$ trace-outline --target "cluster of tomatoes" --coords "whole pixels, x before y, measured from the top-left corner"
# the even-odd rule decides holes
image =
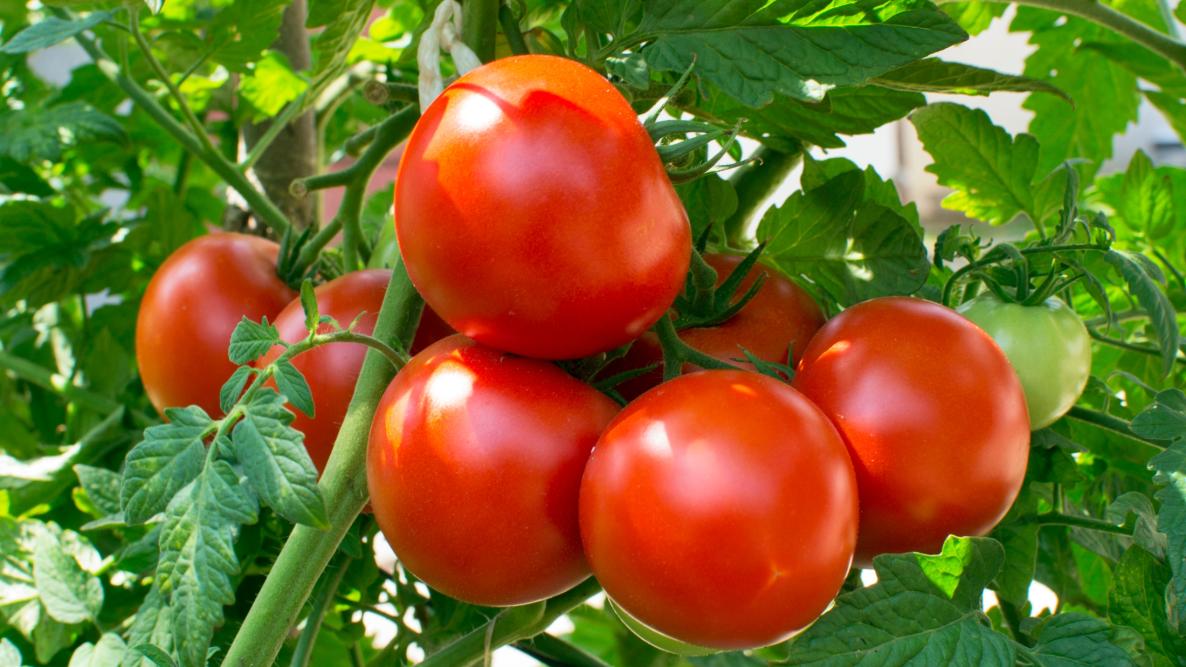
[[[649,331],[683,291],[692,249],[687,217],[646,132],[626,101],[603,77],[572,61],[542,55],[497,60],[458,79],[427,109],[407,142],[396,186],[396,228],[407,271],[428,305],[409,361],[381,399],[370,433],[367,472],[374,518],[404,566],[431,587],[467,602],[506,607],[545,599],[595,575],[628,625],[655,643],[669,637],[712,649],[737,649],[776,643],[815,620],[835,598],[853,564],[866,565],[881,552],[937,551],[948,534],[986,534],[1007,511],[1024,479],[1031,426],[1021,381],[991,336],[955,311],[927,301],[893,296],[854,305],[829,321],[806,292],[771,269],[754,265],[740,287],[764,280],[742,310],[723,323],[681,331],[684,343],[739,368],[690,372],[663,383],[660,370],[634,376],[616,389],[631,400],[623,407],[554,363],[633,345],[620,369],[662,364],[660,345]],[[240,317],[270,316],[288,341],[306,334],[299,300],[274,276],[275,245],[242,235],[214,235],[191,242],[163,265],[145,297],[136,339],[144,384],[156,406],[196,403],[216,414],[218,386],[233,370],[225,356],[226,339]],[[340,343],[315,349],[293,360],[313,388],[317,417],[295,421],[317,466],[323,468],[362,363],[362,348]],[[363,270],[317,288],[319,311],[345,323],[366,312],[355,330],[370,332],[390,274]],[[792,384],[758,372],[741,358],[743,348],[757,359],[797,366]],[[236,296],[224,313],[194,306],[208,289]],[[722,282],[741,264],[741,257],[705,255]],[[188,273],[209,277],[201,284],[173,277]]]

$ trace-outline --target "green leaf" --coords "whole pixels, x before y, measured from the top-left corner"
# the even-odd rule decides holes
[[[1147,647],[1166,656],[1182,655],[1186,648],[1186,642],[1171,629],[1167,615],[1166,590],[1171,576],[1168,568],[1139,546],[1133,546],[1125,552],[1114,570],[1114,586],[1109,596],[1108,607],[1109,618],[1113,623],[1136,629],[1144,639]]]
[[[201,409],[195,406],[184,408],[168,408],[165,413],[169,423],[149,427],[144,434],[144,439],[129,452],[125,461],[120,499],[129,524],[142,523],[166,508],[172,498],[201,472],[206,454],[203,440],[209,433],[213,423]]]
[[[765,259],[788,275],[808,277],[842,304],[850,304],[878,296],[913,293],[923,284],[929,271],[929,264],[921,237],[910,221],[892,208],[866,199],[862,172],[848,171],[809,191],[796,193],[781,206],[768,210],[759,225],[758,238],[767,243]]]
[[[266,315],[259,324],[245,317],[237,324],[231,335],[228,350],[228,356],[231,362],[239,365],[251,362],[267,353],[272,347],[281,343],[280,337],[276,328],[269,324]]]
[[[683,72],[695,61],[695,72],[747,107],[759,108],[780,94],[803,100],[820,100],[830,86],[856,84],[966,39],[967,35],[946,15],[935,9],[913,9],[897,14],[880,23],[837,25],[785,25],[766,9],[764,0],[654,0],[644,3],[644,15],[637,32],[654,38],[642,51],[651,67],[657,70]]]
[[[999,543],[984,538],[948,538],[940,555],[905,554],[876,556],[873,563],[879,580],[875,585],[838,596],[835,606],[791,642],[787,663],[797,665],[877,665],[881,667],[947,665],[994,665],[1013,667],[1016,647],[1005,637],[993,631],[980,609],[983,590],[1000,569],[1004,555]]]
[[[220,389],[219,399],[220,409],[225,413],[229,413],[242,394],[248,381],[253,375],[255,371],[251,366],[239,366],[223,385]]]
[[[675,186],[688,214],[694,238],[699,238],[707,228],[722,225],[738,208],[738,199],[736,191],[730,182],[714,174]]]
[[[288,360],[281,359],[276,364],[274,377],[280,392],[295,407],[310,417],[315,417],[315,408],[311,390],[306,380],[299,370]]]
[[[1078,613],[1064,613],[1046,618],[1031,633],[1036,643],[1025,652],[1041,667],[1128,667],[1134,663],[1126,652],[1111,641],[1111,628],[1102,620]]]
[[[313,526],[326,526],[327,514],[317,481],[318,474],[303,444],[303,436],[289,425],[294,417],[284,406],[284,400],[274,392],[264,389],[248,407],[246,415],[234,428],[233,439],[236,455],[251,484],[265,504],[290,521]]]
[[[988,28],[994,19],[1001,17],[1007,8],[1006,4],[974,0],[965,2],[947,2],[940,5],[941,9],[950,16],[970,35],[976,35]]]
[[[78,478],[82,488],[91,502],[106,515],[117,514],[120,510],[120,500],[121,478],[119,474],[107,469],[78,464],[72,467]]]
[[[333,17],[313,41],[313,51],[315,59],[315,77],[335,72],[346,63],[347,56],[370,18],[375,0],[344,0],[332,3],[334,10]]]
[[[156,667],[175,667],[176,663],[169,654],[159,647],[149,644],[142,644],[134,647],[134,650],[138,652],[150,663]]]
[[[47,612],[35,583],[34,570],[34,554],[39,534],[50,529],[46,525],[34,520],[17,521],[11,517],[0,515],[0,574],[0,617],[9,628],[18,632],[33,645],[37,663],[47,663],[59,651],[72,643],[75,632],[73,626],[56,621]],[[0,500],[6,496],[0,492]]]
[[[1144,93],[1151,103],[1160,110],[1180,139],[1186,142],[1186,104],[1181,97],[1154,91],[1148,91]]]
[[[174,647],[172,616],[172,611],[158,585],[154,582],[135,615],[128,636],[128,644],[146,657],[138,662],[133,660],[125,667],[149,667],[154,664],[160,667],[172,667],[173,662],[168,652]],[[159,656],[153,657],[154,650],[165,655],[166,661],[161,662]]]
[[[103,634],[97,644],[85,643],[77,648],[71,658],[68,667],[112,667],[121,664],[127,651],[127,647],[120,635],[108,632]]]
[[[1166,535],[1158,531],[1156,513],[1151,498],[1143,493],[1133,491],[1121,494],[1109,504],[1104,516],[1108,521],[1120,525],[1128,524],[1131,519],[1134,530],[1132,538],[1119,535],[1113,536],[1126,548],[1135,543],[1159,559],[1165,558],[1167,541]]]
[[[305,322],[306,330],[310,333],[315,333],[318,329],[320,318],[320,313],[315,290],[311,281],[307,280],[302,282],[300,290],[300,299],[303,311],[305,315]]]
[[[1012,92],[1044,92],[1056,95],[1070,102],[1070,98],[1063,92],[1047,82],[1022,76],[1007,74],[960,63],[948,62],[935,58],[928,58],[892,70],[874,79],[875,83],[892,88],[910,91],[952,93],[971,95],[987,95],[993,92],[1005,91]]]
[[[21,652],[8,638],[0,639],[0,667],[22,667],[23,664]]]
[[[125,136],[122,125],[114,119],[83,102],[69,102],[57,106],[39,109],[36,114],[18,110],[0,110],[0,155],[25,163],[42,160],[57,161],[61,159],[63,147],[93,140],[122,140]]]
[[[1150,460],[1149,465],[1155,472],[1154,482],[1164,486],[1156,494],[1161,504],[1158,515],[1158,529],[1167,536],[1166,559],[1171,568],[1175,605],[1175,617],[1179,619],[1186,618],[1186,438],[1176,440],[1173,445]],[[1134,421],[1134,430],[1138,429]]]
[[[1158,440],[1174,440],[1186,437],[1186,393],[1179,389],[1169,389],[1157,393],[1154,402],[1132,419],[1131,428],[1138,436]]]
[[[1002,128],[994,126],[985,112],[950,103],[938,103],[916,110],[910,117],[926,150],[935,161],[926,169],[937,176],[940,183],[956,190],[943,200],[944,207],[963,212],[974,218],[994,224],[1005,224],[1024,211],[1032,220],[1038,217],[1032,192],[1032,185],[1039,148],[1034,138],[1023,133],[1012,139]]]
[[[96,26],[112,17],[114,12],[103,11],[92,13],[85,17],[75,20],[67,20],[52,16],[48,16],[19,32],[0,48],[0,53],[13,54],[21,54],[46,48],[62,42]]]
[[[90,562],[91,567],[97,566],[98,555],[85,539],[72,531],[64,531],[56,535],[48,530],[39,532],[35,543],[33,563],[33,575],[38,594],[50,617],[63,623],[79,623],[96,620],[103,605],[104,595],[102,585],[98,578],[86,570],[76,557],[80,556]]]
[[[808,154],[804,158],[804,166],[801,178],[801,184],[804,190],[810,190],[823,185],[833,178],[847,172],[854,171],[863,173],[864,197],[867,201],[875,202],[893,210],[911,222],[912,226],[921,231],[920,220],[916,204],[912,202],[903,205],[901,197],[892,181],[883,180],[871,166],[862,170],[858,165],[844,158],[817,159]]]
[[[1143,257],[1112,249],[1103,254],[1103,259],[1120,273],[1128,285],[1129,289],[1143,309],[1149,316],[1161,354],[1161,367],[1163,376],[1168,374],[1172,370],[1179,350],[1180,334],[1173,305],[1159,286],[1157,278],[1150,274],[1151,267]]]
[[[270,50],[251,68],[250,73],[241,78],[239,92],[258,113],[251,114],[256,122],[275,117],[287,105],[295,100],[308,89],[308,83],[293,71],[286,56],[274,50]]]
[[[278,38],[284,10],[290,4],[289,0],[252,0],[248,2],[235,2],[217,14],[208,31],[204,48],[210,51],[210,60],[218,63],[237,73],[245,73],[249,64],[259,60],[261,53]]]
[[[232,578],[238,574],[239,564],[233,543],[240,525],[257,521],[257,501],[227,462],[218,459],[175,497],[166,510],[161,533],[161,551],[157,574],[162,592],[169,596],[177,651],[184,666],[204,666],[213,630],[223,619],[222,606],[233,603],[235,587]]]
[[[0,157],[0,194],[11,193],[23,193],[39,197],[47,197],[53,194],[53,188],[31,168],[25,164],[7,157]]]

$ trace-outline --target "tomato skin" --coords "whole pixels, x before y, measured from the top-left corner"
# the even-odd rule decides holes
[[[616,403],[551,364],[497,352],[458,335],[435,343],[416,356],[396,377],[379,404],[369,439],[367,473],[373,511],[382,531],[403,564],[428,585],[469,603],[499,606],[523,604],[553,596],[579,583],[590,574],[582,553],[577,518],[577,502],[582,472],[597,436],[617,411]]]
[[[929,301],[904,297],[887,297],[856,304],[830,320],[808,344],[793,383],[834,422],[849,447],[860,491],[861,529],[855,560],[866,567],[876,554],[912,551],[937,553],[948,535],[982,535],[989,532],[1010,507],[1022,484],[1029,450],[1029,423],[1020,382],[1002,351],[986,333],[954,311]]]
[[[683,342],[700,351],[744,369],[753,370],[753,365],[744,360],[743,347],[762,360],[781,364],[788,363],[788,351],[792,352],[791,364],[825,320],[823,312],[808,293],[776,270],[757,264],[748,273],[736,291],[738,297],[743,296],[760,274],[765,276],[763,284],[744,308],[727,321],[715,326],[684,329],[678,333]],[[652,372],[618,385],[618,390],[626,399],[633,399],[662,381],[662,350],[655,334],[649,331],[634,343],[627,355],[607,369],[605,376],[654,364],[661,365]],[[745,258],[739,255],[712,253],[704,255],[705,261],[717,271],[719,286]],[[697,366],[686,364],[683,372],[699,370]]]
[[[367,350],[365,346],[355,343],[333,343],[317,347],[293,358],[291,362],[305,377],[311,388],[315,415],[311,417],[296,409],[292,426],[304,434],[305,445],[313,462],[319,471],[323,471],[348,408]],[[354,329],[358,333],[369,335],[373,332],[391,274],[388,269],[372,269],[349,273],[316,288],[315,295],[320,314],[334,318],[340,326],[347,327],[362,313]],[[277,316],[274,322],[283,341],[294,343],[304,339],[307,333],[303,307],[298,297],[290,302]],[[425,308],[412,347],[413,353],[451,333],[431,310]],[[261,366],[273,362],[283,351],[283,347],[277,346],[261,359]],[[320,326],[318,331],[325,333],[334,330],[328,323]]]
[[[960,306],[957,310],[992,336],[1011,362],[1020,379],[1026,398],[1032,429],[1036,430],[1054,423],[1073,406],[1083,391],[1090,375],[1092,350],[1089,333],[1079,316],[1063,301],[1052,297],[1038,306],[1025,306],[1015,303],[1004,303],[993,294],[983,294]]]
[[[275,269],[279,248],[276,243],[258,237],[234,233],[215,233],[191,240],[176,250],[160,267],[150,281],[141,303],[136,326],[136,354],[140,375],[149,399],[161,414],[168,407],[196,404],[213,416],[221,416],[218,391],[236,367],[228,358],[227,350],[231,333],[243,317],[258,321],[263,315],[271,319],[296,295],[277,275]]]
[[[580,495],[581,534],[590,565],[609,596],[642,623],[675,639],[713,649],[740,649],[775,643],[815,620],[837,594],[849,570],[856,541],[858,513],[855,476],[842,440],[826,417],[798,391],[773,378],[746,371],[716,370],[692,373],[662,384],[628,405],[603,432],[586,468]]]
[[[427,302],[454,329],[485,345],[532,357],[550,359],[575,358],[615,348],[639,336],[660,318],[681,290],[691,254],[690,229],[685,212],[645,131],[627,102],[602,76],[573,60],[551,56],[533,55],[498,59],[463,76],[429,106],[408,139],[395,186],[395,221],[400,249],[412,280]]]

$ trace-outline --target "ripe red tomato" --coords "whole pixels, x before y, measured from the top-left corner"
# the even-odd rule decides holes
[[[624,408],[600,437],[586,468],[580,495],[581,534],[590,565],[609,596],[628,613],[656,631],[699,646],[726,649],[755,647],[779,641],[816,619],[837,594],[849,570],[856,541],[858,509],[854,473],[840,436],[819,409],[789,385],[753,372],[726,370],[696,372],[660,385]]]
[[[485,345],[538,358],[575,358],[611,349],[636,338],[659,319],[682,289],[691,251],[690,230],[685,212],[645,131],[627,101],[600,75],[574,60],[533,54],[496,60],[461,77],[429,106],[408,139],[395,186],[395,221],[400,249],[413,282],[429,303],[454,329]]]
[[[912,551],[938,553],[946,536],[987,534],[1009,509],[1023,482],[1029,449],[1029,424],[1022,387],[1006,356],[985,332],[947,307],[919,299],[890,296],[854,305],[827,323],[811,341],[800,362],[794,384],[833,420],[848,445],[860,488],[861,518],[857,563],[867,565],[876,554]]]
[[[379,403],[369,440],[367,474],[374,514],[382,531],[403,564],[428,585],[469,603],[498,606],[523,604],[561,593],[588,576],[578,530],[577,503],[582,471],[599,433],[617,411],[616,403],[551,364],[501,353],[457,335],[435,343],[416,356],[396,377]]]
[[[150,281],[140,306],[136,330],[136,353],[141,379],[151,402],[161,413],[167,407],[196,404],[213,416],[220,416],[219,389],[236,367],[228,358],[227,350],[231,333],[243,317],[258,321],[263,315],[272,318],[296,295],[277,275],[275,269],[279,245],[261,238],[236,233],[215,233],[192,240],[182,246],[164,262]]]
[[[743,347],[762,360],[778,363],[788,363],[788,350],[793,354],[792,363],[825,320],[823,312],[807,292],[777,271],[758,264],[751,268],[735,294],[743,296],[760,274],[765,276],[763,284],[743,309],[727,321],[715,326],[684,329],[678,333],[684,342],[700,351],[743,368],[752,369],[752,364],[736,359],[744,359]],[[631,369],[662,363],[662,351],[655,333],[648,332],[632,345],[627,355],[603,372],[606,377]],[[662,381],[662,367],[650,373],[620,384],[617,390],[628,399],[635,398]],[[743,260],[744,256],[712,253],[704,255],[705,261],[717,271],[719,286]],[[699,369],[687,364],[683,372]]]
[[[292,426],[304,434],[306,447],[313,462],[319,471],[323,471],[352,397],[367,349],[364,345],[353,343],[333,343],[320,346],[293,358],[292,363],[305,377],[311,387],[315,413],[312,418],[297,410]],[[319,313],[333,318],[343,327],[349,326],[360,313],[364,313],[355,326],[355,332],[370,335],[373,331],[391,274],[390,270],[372,269],[347,274],[316,288],[315,292]],[[299,298],[289,303],[277,316],[274,322],[282,340],[291,343],[304,339],[307,333],[303,308]],[[412,346],[412,354],[452,332],[430,309],[425,309]],[[284,350],[277,346],[260,360],[261,365],[273,362]],[[319,327],[320,332],[332,331],[329,324]]]

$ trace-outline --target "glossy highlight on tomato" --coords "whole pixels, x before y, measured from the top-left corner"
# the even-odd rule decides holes
[[[382,531],[401,562],[428,585],[459,599],[476,604],[500,606],[524,604],[553,596],[579,583],[590,574],[581,549],[577,512],[581,475],[596,438],[618,409],[613,401],[547,362],[505,354],[456,335],[433,344],[412,359],[389,386],[378,407],[368,443],[367,475],[373,511]]]
[[[228,358],[227,349],[232,331],[243,317],[258,321],[262,317],[273,318],[296,294],[277,276],[275,268],[279,248],[276,243],[258,237],[234,233],[216,233],[194,239],[181,246],[162,264],[150,281],[141,303],[136,325],[136,356],[142,381],[150,401],[162,414],[166,407],[196,404],[213,416],[220,416],[219,391],[236,367]]]
[[[1021,384],[1001,349],[985,332],[949,308],[916,298],[887,297],[856,304],[830,320],[811,341],[798,367],[793,385],[819,406],[838,428],[850,451],[860,491],[861,519],[856,561],[866,567],[877,554],[913,551],[937,553],[948,535],[986,535],[1009,509],[1023,482],[1029,450],[1029,422]]]
[[[763,276],[763,285],[738,313],[728,320],[715,326],[688,328],[678,332],[682,341],[702,352],[745,369],[753,369],[753,365],[745,360],[743,348],[759,359],[780,364],[793,363],[825,320],[822,310],[805,290],[775,270],[759,263],[752,267],[736,291],[737,298],[745,294],[759,276]],[[607,377],[627,370],[662,364],[662,350],[654,333],[648,332],[633,344],[625,357],[611,365],[603,374]],[[662,381],[662,366],[652,372],[618,385],[617,389],[627,399],[635,398]],[[722,284],[744,259],[742,255],[709,253],[702,257],[718,273],[717,284]],[[700,369],[687,363],[684,372]]]
[[[555,359],[576,358],[618,347],[640,335],[659,319],[682,289],[692,247],[687,217],[651,141],[629,104],[606,79],[577,61],[551,56],[531,55],[499,59],[463,75],[427,108],[408,139],[395,186],[395,221],[399,245],[411,279],[431,307],[456,330],[490,347],[538,358]]]
[[[303,374],[311,389],[315,414],[311,417],[296,409],[292,426],[302,433],[307,451],[318,470],[323,472],[352,397],[367,349],[363,344],[342,342],[322,345],[292,358],[292,364]],[[355,332],[370,335],[373,331],[391,274],[390,270],[372,269],[347,274],[315,288],[315,295],[320,314],[334,319],[344,329],[360,316],[354,327]],[[307,336],[303,307],[299,298],[289,303],[276,317],[274,322],[282,340],[293,344]],[[429,309],[424,309],[411,350],[413,354],[429,344],[452,333],[444,323]],[[259,362],[262,366],[275,360],[284,349],[277,345]],[[332,331],[331,325],[327,323],[318,327],[321,333]]]
[[[1032,306],[1003,302],[993,294],[984,294],[960,306],[957,310],[990,334],[1008,357],[1019,377],[1024,390],[1032,429],[1043,428],[1058,420],[1073,406],[1083,391],[1090,375],[1092,354],[1090,336],[1082,320],[1066,303],[1056,298],[1047,299],[1044,303]]]
[[[823,413],[795,389],[773,378],[747,371],[715,370],[683,375],[650,391],[625,407],[601,435],[586,469],[580,496],[581,535],[591,568],[609,596],[628,613],[659,633],[699,646],[720,649],[750,648],[781,641],[817,618],[837,594],[849,570],[857,537],[857,483],[842,439]]]

